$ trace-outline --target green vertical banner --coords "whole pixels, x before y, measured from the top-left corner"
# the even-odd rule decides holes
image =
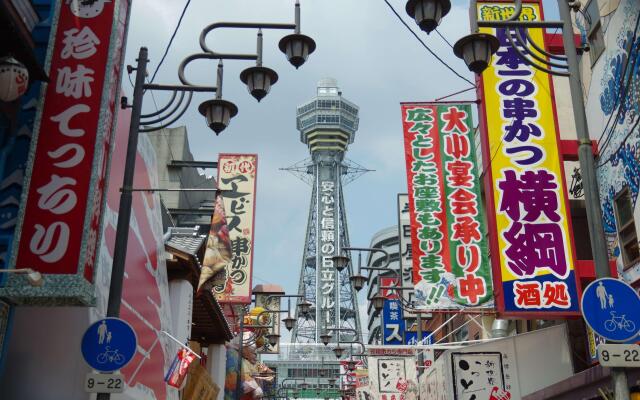
[[[491,270],[485,238],[484,215],[477,172],[470,104],[407,103],[402,105],[404,135],[410,203],[412,247],[413,251],[413,278],[416,293],[417,307],[432,310],[444,310],[478,306],[493,307],[493,290]]]

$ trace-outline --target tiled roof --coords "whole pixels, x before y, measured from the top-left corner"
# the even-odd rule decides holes
[[[203,235],[198,235],[198,226],[191,228],[184,228],[170,227],[166,237],[168,237],[165,241],[165,247],[169,251],[173,250],[193,256],[197,259],[197,254],[207,237]]]

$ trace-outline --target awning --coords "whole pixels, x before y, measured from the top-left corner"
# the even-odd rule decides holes
[[[222,344],[227,341],[230,341],[233,337],[229,324],[225,317],[222,309],[217,301],[211,291],[201,290],[194,297],[192,320],[191,340],[197,341],[204,346],[211,344]]]

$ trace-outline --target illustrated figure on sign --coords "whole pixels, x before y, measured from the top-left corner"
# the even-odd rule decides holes
[[[103,320],[99,326],[97,330],[98,338],[98,342],[99,344],[103,344],[107,335],[107,326],[106,321]],[[109,339],[110,337],[110,332],[109,334]]]
[[[112,337],[112,333],[109,331],[108,333],[107,331],[106,342],[108,345],[111,341]]]
[[[601,309],[604,309],[603,310],[607,308],[607,300],[609,300],[609,304],[613,304],[613,298],[609,296],[608,295],[605,287],[603,283],[604,282],[599,282],[599,284],[597,288],[596,289],[596,294],[598,298],[600,301]]]
[[[613,308],[614,306],[614,300],[613,295],[609,294],[608,299],[609,299],[608,302],[610,308]]]

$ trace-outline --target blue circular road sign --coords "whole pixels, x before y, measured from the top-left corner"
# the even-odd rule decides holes
[[[614,342],[626,342],[636,337],[640,331],[640,296],[631,286],[620,280],[612,278],[602,278],[594,281],[585,289],[582,298],[582,313],[585,320],[594,332],[607,339]]]
[[[129,363],[135,354],[137,345],[137,337],[132,327],[126,322],[118,318],[106,318],[96,322],[89,327],[84,334],[82,340],[81,348],[84,359],[93,369],[103,372],[111,372],[122,368]]]

